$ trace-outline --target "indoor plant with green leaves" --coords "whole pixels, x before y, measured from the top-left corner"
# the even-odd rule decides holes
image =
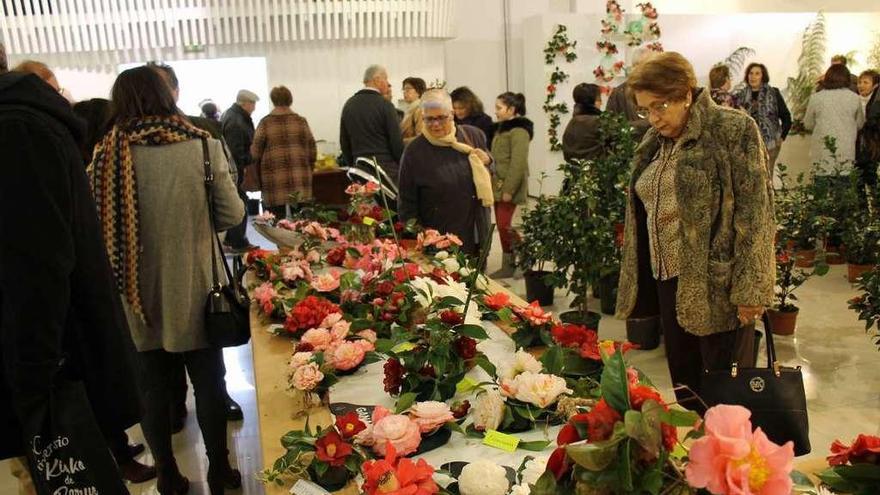
[[[871,332],[873,328],[874,343],[880,347],[880,265],[872,270],[863,274],[859,279],[857,288],[860,294],[848,301],[849,309],[858,313],[858,319],[865,322],[865,332]]]
[[[533,207],[524,213],[521,224],[517,228],[517,240],[514,248],[516,255],[517,265],[522,271],[525,279],[528,301],[538,300],[540,304],[545,306],[553,303],[554,288],[559,282],[554,275],[553,271],[549,270],[548,263],[554,262],[554,247],[557,242],[558,236],[556,227],[559,220],[558,215],[557,198],[543,194],[543,184],[546,174],[542,172],[539,182],[541,188],[537,199]]]
[[[768,312],[773,333],[781,335],[792,335],[796,327],[796,319],[800,309],[793,303],[798,299],[793,292],[814,275],[824,276],[828,271],[828,264],[819,261],[812,269],[807,269],[796,266],[796,261],[791,252],[784,249],[778,249],[776,256],[776,279],[775,292],[776,304]]]

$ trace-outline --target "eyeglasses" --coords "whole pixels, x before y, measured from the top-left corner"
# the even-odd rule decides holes
[[[651,115],[662,116],[669,107],[670,105],[668,101],[664,101],[662,102],[658,102],[653,104],[648,107],[637,107],[635,110],[637,116],[643,119],[647,118]]]
[[[423,121],[428,125],[437,124],[443,124],[449,117],[448,115],[439,116],[423,117]]]

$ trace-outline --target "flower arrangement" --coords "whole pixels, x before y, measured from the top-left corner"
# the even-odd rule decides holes
[[[845,445],[839,440],[835,440],[831,447],[831,454],[827,459],[830,467],[824,471],[818,473],[818,478],[826,485],[837,493],[867,494],[880,492],[880,437],[861,434],[849,445]]]
[[[376,203],[375,196],[380,190],[380,184],[370,181],[363,184],[353,183],[346,188],[345,192],[349,197],[349,203],[345,225],[347,238],[357,242],[371,242],[375,237],[377,226],[391,219],[392,213]]]
[[[301,479],[307,479],[330,491],[339,490],[358,474],[362,465],[369,455],[363,448],[354,442],[357,435],[367,427],[358,417],[356,412],[336,419],[335,424],[327,428],[318,427],[313,433],[307,421],[303,430],[290,431],[281,438],[281,442],[285,449],[285,453],[275,461],[272,467],[265,470],[258,475],[258,479],[265,483],[274,483],[282,487],[288,483],[292,484]]]
[[[624,16],[624,11],[616,0],[608,0],[606,3],[606,17],[601,21],[602,27],[601,34],[606,37],[620,32],[622,28]]]
[[[557,85],[567,80],[570,76],[556,65],[550,75],[545,97],[543,109],[548,116],[549,123],[548,132],[548,140],[551,151],[561,151],[561,143],[558,132],[558,128],[561,123],[561,115],[568,114],[568,106],[563,102],[556,102]],[[554,65],[557,57],[562,56],[568,64],[578,59],[575,51],[576,41],[572,42],[568,38],[566,25],[559,25],[544,50],[545,58],[545,64],[549,66]]]
[[[603,369],[602,353],[611,354],[617,351],[625,354],[636,346],[628,342],[620,342],[605,340],[600,342],[597,331],[582,325],[568,324],[555,324],[551,331],[552,344],[542,356],[541,361],[546,372],[569,378],[575,381],[585,378],[597,381]]]
[[[327,318],[332,314],[336,314],[340,313],[339,307],[328,300],[322,297],[310,295],[304,298],[293,306],[288,314],[284,324],[284,329],[289,335],[298,336],[310,329],[324,325],[331,320]]]
[[[388,449],[392,448],[401,455],[427,452],[446,443],[451,435],[451,425],[455,418],[449,406],[445,402],[433,401],[415,402],[415,394],[407,394],[398,401],[396,413],[378,405],[372,412],[370,423],[355,439],[358,444],[371,448],[376,455],[387,455]]]
[[[369,331],[362,331],[355,335],[347,335],[347,326],[343,326],[346,333],[319,328],[312,329],[305,333],[302,339],[297,345],[288,365],[288,389],[309,396],[315,395],[322,396],[337,382],[339,376],[352,373],[362,366],[379,360],[379,356],[375,353],[375,335]]]
[[[862,275],[859,280],[857,288],[860,294],[854,298],[848,301],[849,309],[858,313],[858,319],[865,322],[865,331],[869,332],[874,329],[873,337],[877,346],[880,347],[880,267],[875,267],[873,270]]]
[[[361,491],[367,495],[393,494],[432,495],[438,493],[440,489],[433,480],[434,468],[423,459],[413,460],[403,457],[398,457],[398,453],[392,444],[386,448],[386,454],[384,459],[367,461],[360,467],[365,481],[361,487]]]

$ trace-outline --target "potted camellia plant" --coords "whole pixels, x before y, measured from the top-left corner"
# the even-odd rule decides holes
[[[526,300],[531,301],[538,301],[541,306],[553,305],[554,289],[557,282],[554,272],[547,269],[547,263],[554,261],[554,248],[558,236],[556,226],[558,209],[556,205],[556,199],[545,195],[541,191],[533,207],[524,214],[521,225],[517,229],[517,240],[514,248],[518,267],[522,270],[526,288]],[[542,173],[539,183],[543,184],[543,180],[547,175]]]
[[[872,270],[880,260],[880,222],[867,211],[848,216],[845,223],[844,240],[846,247],[846,257],[848,273],[848,279],[850,283],[856,283],[861,275]]]
[[[776,255],[777,278],[775,288],[776,305],[768,311],[772,329],[774,334],[783,335],[791,335],[795,332],[797,316],[800,310],[792,301],[798,301],[794,291],[813,275],[824,275],[828,270],[828,265],[824,263],[818,263],[810,270],[798,267],[795,259],[791,252],[780,248]]]
[[[880,348],[880,266],[875,266],[872,270],[863,274],[858,281],[858,289],[860,294],[854,298],[848,301],[850,309],[858,313],[858,319],[865,322],[865,331],[869,332],[874,329],[873,337],[876,343]]]

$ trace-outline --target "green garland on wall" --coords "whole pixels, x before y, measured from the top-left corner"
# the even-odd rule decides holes
[[[549,123],[548,136],[551,151],[559,151],[563,147],[559,138],[558,128],[561,124],[561,116],[568,113],[568,105],[564,102],[556,102],[557,85],[568,80],[569,75],[556,64],[557,57],[563,57],[568,64],[578,59],[575,50],[577,41],[570,41],[567,34],[567,26],[559,25],[544,50],[545,64],[554,68],[550,75],[545,97],[543,109],[548,116]]]

